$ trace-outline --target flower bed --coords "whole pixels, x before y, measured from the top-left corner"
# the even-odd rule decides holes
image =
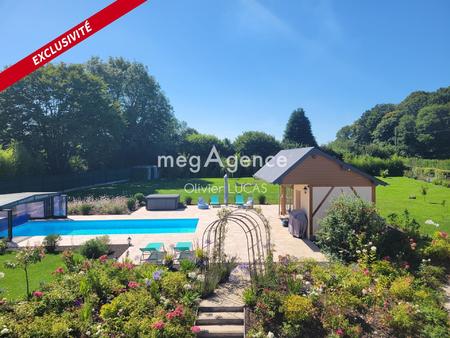
[[[250,310],[252,326],[247,337],[366,337],[370,336],[381,337],[442,337],[447,336],[449,328],[448,314],[442,305],[442,293],[440,287],[445,275],[444,269],[432,266],[426,261],[422,263],[417,273],[413,274],[408,270],[408,266],[398,267],[387,260],[372,260],[361,257],[358,263],[349,265],[337,262],[324,265],[311,261],[299,261],[288,256],[280,258],[280,264],[268,264],[266,276],[258,280],[258,288],[244,292],[244,301]]]
[[[125,197],[107,197],[103,196],[98,198],[89,197],[82,199],[73,199],[68,202],[68,214],[73,215],[98,215],[121,214],[128,214],[134,210],[135,205],[130,207],[128,204],[129,199]],[[136,204],[136,201],[133,202]]]
[[[0,303],[0,335],[11,337],[171,337],[194,337],[198,328],[193,326],[200,292],[202,288],[201,275],[193,269],[182,272],[172,272],[163,267],[146,264],[136,266],[129,262],[117,262],[104,256],[94,260],[74,261],[71,254],[64,254],[66,265],[59,267],[53,272],[54,281],[44,285],[36,290],[32,290],[30,300],[26,301],[14,302],[3,299]]]

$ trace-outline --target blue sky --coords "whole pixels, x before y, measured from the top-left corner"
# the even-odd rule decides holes
[[[414,90],[431,90],[450,85],[450,1],[404,1],[241,0],[151,0],[53,61],[84,62],[92,56],[121,56],[144,63],[159,82],[174,108],[177,117],[202,132],[232,139],[245,130],[262,130],[281,139],[288,116],[296,107],[303,107],[310,118],[314,133],[321,144],[332,140],[339,128],[354,121],[364,111],[379,103],[397,103]],[[0,0],[0,66],[11,65],[113,1],[48,0],[44,1]]]

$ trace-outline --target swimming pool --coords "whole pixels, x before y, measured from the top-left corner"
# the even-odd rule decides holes
[[[195,232],[198,221],[197,217],[192,219],[147,219],[113,220],[49,220],[29,221],[13,228],[13,236],[45,236],[49,234],[70,235],[92,235],[115,234],[158,234],[181,233],[191,233]],[[1,231],[0,236],[4,237],[7,236],[7,231]]]

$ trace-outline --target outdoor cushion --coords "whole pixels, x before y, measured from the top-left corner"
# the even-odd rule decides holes
[[[192,243],[190,242],[178,242],[175,247],[174,249],[178,251],[188,251],[192,249]]]
[[[144,248],[140,248],[141,251],[159,251],[163,247],[163,243],[157,242],[154,242],[147,244],[148,245]]]

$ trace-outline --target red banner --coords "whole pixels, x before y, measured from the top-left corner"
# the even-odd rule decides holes
[[[0,92],[44,65],[71,48],[135,8],[147,0],[117,0],[103,9],[50,42],[7,69],[0,73]]]

